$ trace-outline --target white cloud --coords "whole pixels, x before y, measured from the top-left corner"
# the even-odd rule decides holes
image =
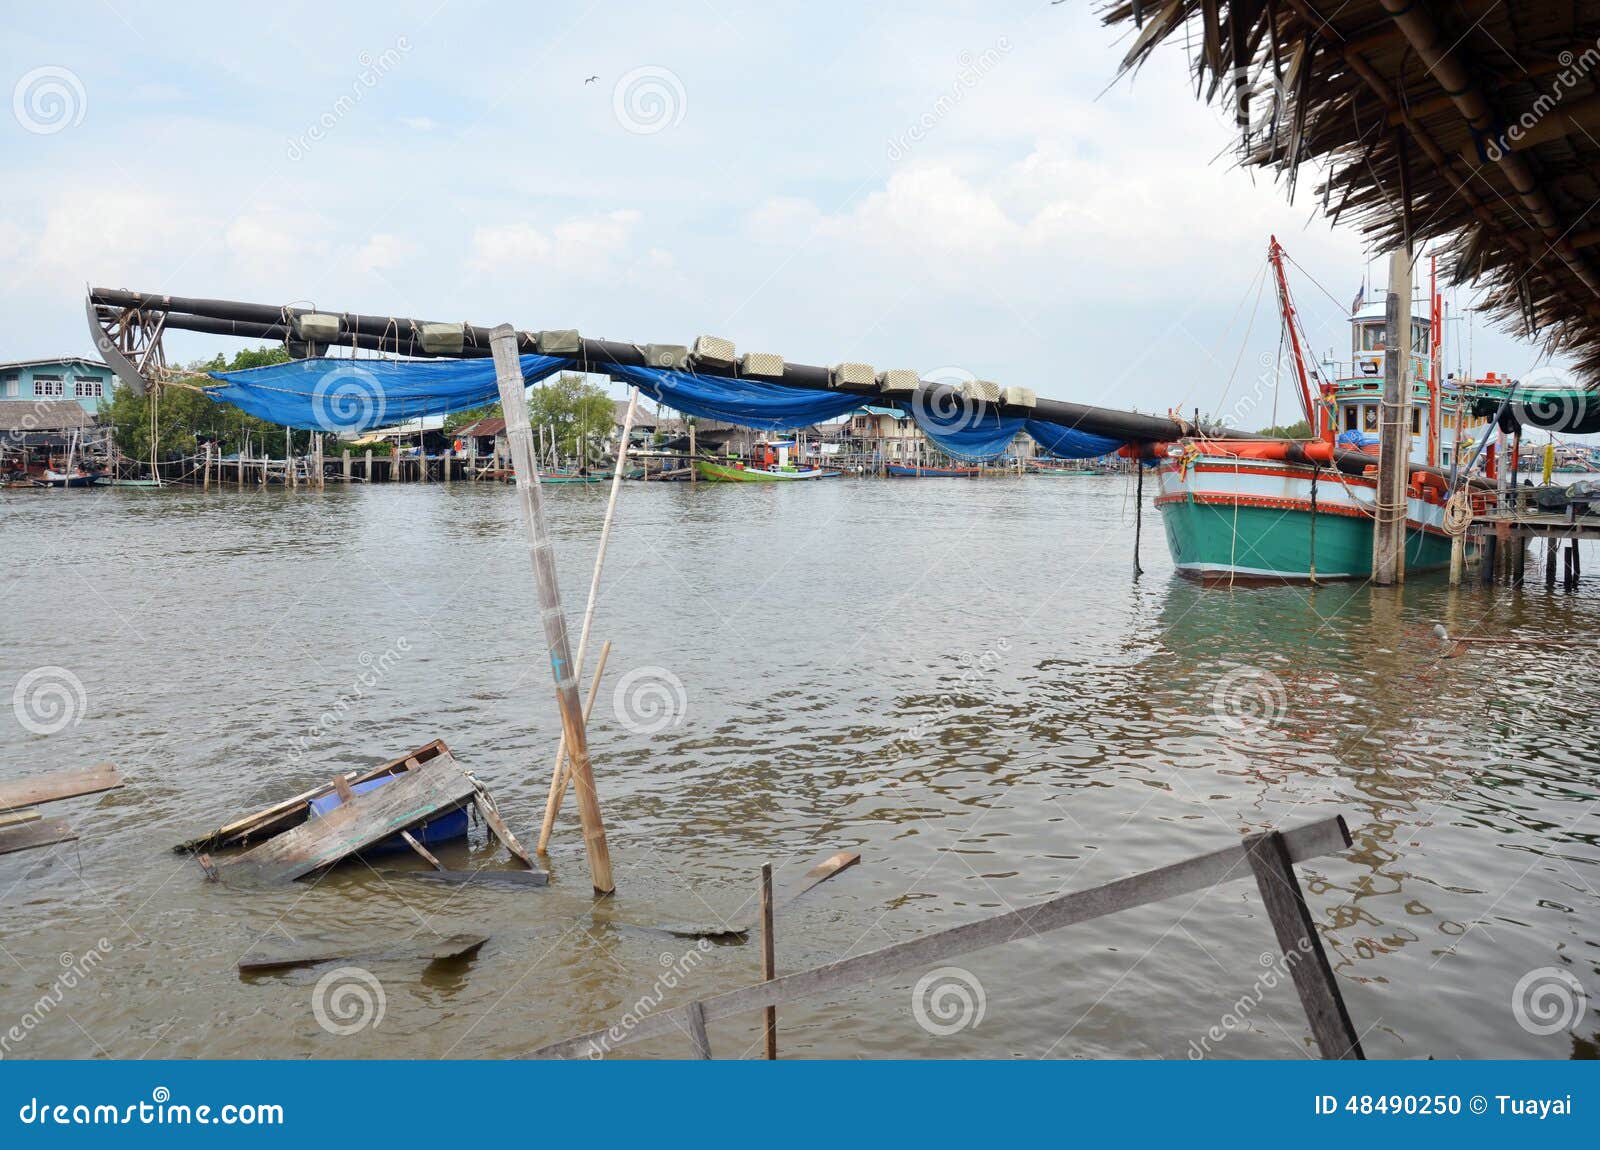
[[[475,229],[472,240],[470,266],[479,272],[502,272],[538,265],[566,274],[583,274],[603,271],[615,258],[627,252],[642,216],[636,210],[618,210],[609,212],[569,218],[558,223],[547,233],[524,221]]]

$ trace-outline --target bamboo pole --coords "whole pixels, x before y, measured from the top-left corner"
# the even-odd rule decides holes
[[[565,618],[561,606],[552,546],[544,514],[537,467],[534,457],[525,384],[520,367],[515,329],[506,323],[493,329],[491,344],[524,527],[527,534],[564,735],[576,781],[578,805],[593,886],[596,894],[608,894],[615,890],[599,800],[595,788]]]
[[[572,777],[570,763],[564,754],[565,744],[563,739],[559,746],[550,795],[547,799],[546,813],[536,854],[547,854],[547,844],[553,829],[554,818],[564,798]],[[584,709],[585,728],[592,714],[611,647],[609,639],[602,645],[592,678]]]
[[[581,676],[585,660],[604,562],[623,476],[629,440],[638,405],[638,388],[631,388],[629,404],[626,413],[616,459],[607,509],[605,514],[580,635],[575,675]],[[558,747],[537,852],[545,855],[556,817],[565,793],[562,770],[565,753],[565,738]]]

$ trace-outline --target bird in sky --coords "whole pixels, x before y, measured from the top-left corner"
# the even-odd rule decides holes
[[[585,85],[595,82],[599,79],[599,75],[592,75],[584,81]]]

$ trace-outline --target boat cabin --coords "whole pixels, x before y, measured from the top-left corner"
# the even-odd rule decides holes
[[[1357,310],[1351,317],[1351,359],[1345,363],[1336,362],[1331,353],[1324,363],[1325,375],[1333,380],[1331,395],[1337,440],[1345,446],[1375,450],[1379,436],[1380,406],[1388,354],[1384,292],[1378,292],[1378,299]],[[1413,302],[1410,356],[1405,377],[1410,397],[1410,458],[1418,464],[1429,461],[1430,375],[1433,361],[1431,308],[1425,298]],[[1438,466],[1449,468],[1454,451],[1462,389],[1453,374],[1447,374],[1441,382]],[[1488,419],[1472,415],[1470,407],[1465,414],[1463,437],[1470,445]],[[1484,384],[1504,383],[1491,373]]]

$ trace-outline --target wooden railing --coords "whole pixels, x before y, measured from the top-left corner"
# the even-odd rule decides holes
[[[695,1057],[711,1058],[705,1024],[943,963],[958,956],[1184,894],[1202,891],[1252,874],[1323,1058],[1358,1059],[1364,1056],[1293,868],[1296,863],[1347,849],[1352,841],[1343,818],[1337,816],[1288,830],[1250,836],[1235,845],[1083,891],[1064,894],[1040,903],[947,929],[872,952],[737,989],[643,1017],[624,1029],[612,1027],[560,1041],[532,1052],[534,1058],[594,1057],[635,1042],[672,1033],[688,1034]]]

